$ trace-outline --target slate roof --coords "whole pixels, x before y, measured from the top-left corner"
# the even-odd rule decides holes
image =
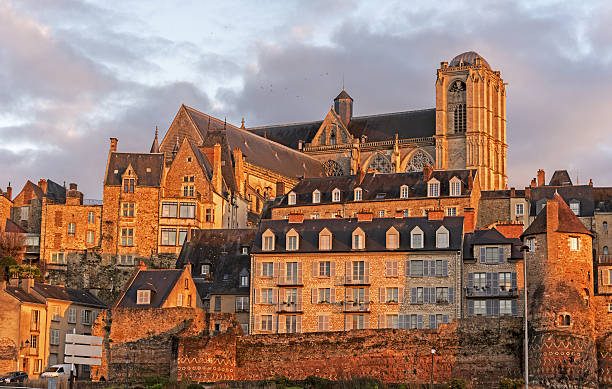
[[[122,184],[122,176],[130,164],[131,164],[138,179],[137,186],[160,187],[163,174],[163,164],[164,158],[163,154],[137,153],[129,153],[113,152],[110,157],[107,174],[104,185],[119,186]],[[151,168],[151,172],[147,172],[147,168]]]
[[[399,199],[401,187],[406,184],[409,188],[408,198],[427,197],[427,182],[423,180],[423,172],[408,172],[388,174],[369,173],[364,176],[362,182],[358,185],[356,175],[346,176],[336,176],[320,178],[307,178],[300,181],[290,192],[297,193],[296,206],[307,204],[312,204],[312,193],[318,189],[321,193],[321,204],[332,203],[332,191],[337,187],[341,192],[341,202],[353,201],[354,195],[354,189],[358,187],[362,189],[362,202],[376,200],[382,201],[390,199]],[[472,192],[468,185],[469,170],[439,170],[433,172],[431,177],[440,181],[440,196],[449,196],[450,190],[449,181],[454,177],[458,177],[462,183],[462,195],[468,195]],[[288,206],[288,194],[281,201],[280,206]],[[477,170],[471,170],[473,177]]]
[[[13,286],[6,286],[6,292],[8,293],[22,302],[29,303],[41,304],[45,305],[45,301],[39,297],[29,293],[23,289],[19,287]]]
[[[363,135],[367,136],[367,142],[390,140],[394,139],[397,132],[400,139],[405,139],[425,137],[432,137],[435,133],[435,108],[428,109],[352,117],[348,125],[348,130],[355,138],[359,138]],[[291,148],[297,149],[299,140],[310,143],[319,129],[323,121],[307,122],[265,126],[249,128],[250,131]]]
[[[594,195],[595,211],[600,212],[612,212],[612,187],[600,187],[598,188],[594,188]]]
[[[209,131],[207,136],[201,146],[209,147],[213,146],[217,143],[221,144],[221,155],[222,167],[221,167],[223,179],[230,190],[234,192],[238,190],[237,184],[235,178],[234,168],[235,162],[233,159],[233,155],[229,147],[229,142],[228,144],[226,133],[221,131]],[[208,163],[212,166],[211,162]]]
[[[208,299],[211,294],[236,294],[249,295],[249,287],[240,286],[240,274],[250,275],[250,254],[242,255],[242,248],[251,246],[257,232],[257,229],[217,229],[215,230],[192,230],[192,239],[184,244],[177,260],[176,267],[181,268],[189,261],[192,265],[192,276],[202,300]],[[205,277],[200,273],[202,264],[209,264],[211,268],[211,277]]]
[[[296,178],[304,176],[325,176],[325,171],[321,162],[309,156],[247,130],[239,128],[219,120],[189,107],[185,106],[186,111],[193,121],[205,141],[209,131],[222,130],[225,134],[229,150],[240,148],[247,162],[267,169],[288,177]]]
[[[556,170],[551,178],[549,182],[549,186],[562,186],[573,185],[571,179],[567,170]]]
[[[559,194],[566,203],[568,203],[572,200],[578,200],[580,203],[580,216],[593,216],[594,212],[594,191],[592,186],[588,185],[575,185],[571,186],[542,186],[534,187],[529,189],[530,210],[530,215],[537,215],[537,203],[554,198],[555,192]]]
[[[86,306],[104,309],[108,308],[107,304],[96,296],[87,291],[70,288],[54,285],[35,283],[33,289],[42,296],[48,299],[53,299],[66,301],[70,301],[76,304]]]
[[[6,219],[5,229],[4,230],[5,232],[20,233],[27,233],[27,231],[21,227],[21,226],[10,219]]]
[[[64,204],[66,200],[66,188],[62,185],[60,185],[49,179],[47,179],[47,190],[44,196],[56,203]]]
[[[471,233],[464,234],[463,251],[463,256],[465,260],[474,260],[475,258],[474,245],[511,245],[511,255],[510,259],[523,259],[523,254],[520,249],[522,246],[522,240],[515,238],[507,238],[496,229],[492,228],[490,229],[476,230]]]
[[[557,192],[553,198],[558,204],[558,226],[556,230],[558,232],[587,234],[592,235],[591,233],[571,210],[562,197]],[[545,206],[528,228],[523,233],[521,237],[535,234],[546,233],[547,229],[547,206]]]
[[[506,198],[525,198],[525,190],[515,190],[513,196],[510,190],[490,190],[488,191],[481,191],[481,200],[493,199]]]
[[[318,252],[319,233],[326,227],[332,234],[332,249],[324,252],[354,252],[351,247],[352,233],[358,226],[365,232],[365,249],[360,251],[370,252],[391,251],[437,251],[460,250],[462,241],[463,217],[446,217],[442,220],[429,220],[425,217],[409,217],[405,218],[374,218],[368,222],[358,222],[356,218],[328,219],[315,219],[305,220],[301,223],[290,223],[286,220],[261,220],[259,230],[252,247],[252,253],[262,254],[269,253],[286,253],[286,233],[293,228],[299,235],[299,250],[290,253],[305,253]],[[387,250],[386,245],[386,231],[393,226],[400,234],[400,248],[395,250]],[[420,249],[414,249],[410,247],[410,233],[416,225],[424,232],[424,247]],[[440,226],[444,226],[449,232],[449,248],[436,248],[436,232]],[[269,229],[275,234],[275,251],[262,251],[262,234]]]
[[[182,273],[184,269],[172,269],[168,270],[140,270],[116,306],[120,308],[159,308],[163,305]],[[136,304],[137,300],[137,291],[140,289],[147,289],[152,290],[150,304],[146,305],[140,305]]]
[[[456,56],[450,61],[449,66],[451,67],[458,66],[462,60],[465,65],[474,65],[474,60],[479,57],[482,61],[482,64],[486,66],[487,68],[491,68],[488,62],[481,56],[477,53],[473,51],[467,51]]]

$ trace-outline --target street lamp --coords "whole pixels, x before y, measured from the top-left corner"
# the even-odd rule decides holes
[[[524,306],[524,373],[525,389],[528,389],[528,318],[527,295],[527,271],[526,260],[527,262],[526,252],[529,252],[529,246],[523,245],[520,249],[523,254],[523,270],[524,292],[523,300]]]
[[[430,389],[434,389],[433,388],[434,379],[433,381],[434,374],[434,356],[436,352],[435,348],[432,348],[431,351],[431,363],[430,382]]]

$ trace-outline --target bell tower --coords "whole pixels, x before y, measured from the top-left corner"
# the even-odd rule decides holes
[[[505,85],[499,71],[493,71],[485,59],[475,52],[471,51],[460,54],[452,59],[450,63],[443,62],[437,71],[436,90],[436,169],[477,169],[482,190],[495,190],[506,189],[507,183],[506,97]]]

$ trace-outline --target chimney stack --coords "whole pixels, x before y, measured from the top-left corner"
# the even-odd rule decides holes
[[[361,211],[357,213],[357,221],[360,222],[371,222],[373,219],[373,213],[369,211]]]
[[[464,208],[464,216],[463,233],[470,233],[474,231],[475,227],[475,209],[470,207],[471,208]]]
[[[142,261],[140,261],[138,267],[140,271],[142,271],[147,270],[147,268],[146,264]]]
[[[539,169],[537,173],[537,186],[544,186],[545,184],[545,172],[543,169]]]
[[[239,192],[244,195],[246,193],[244,171],[244,160],[242,151],[240,148],[236,148],[233,150],[234,166],[234,172]]]
[[[404,216],[404,211],[400,209],[399,209],[395,211],[395,218],[403,218]]]
[[[537,186],[536,181],[536,180],[537,179],[533,178],[530,183],[530,187],[535,188]]]
[[[118,139],[116,138],[110,138],[110,152],[116,152],[117,150]]]
[[[276,184],[276,196],[280,196],[284,195],[285,191],[285,186],[284,182],[280,181],[277,181]]]
[[[7,185],[6,193],[5,193],[7,198],[10,200],[12,200],[12,188],[10,184],[10,181],[8,187]]]
[[[222,193],[222,180],[221,157],[221,145],[217,142],[213,147],[213,162],[212,160],[213,168],[213,185],[215,189],[218,193]]]
[[[429,164],[425,164],[425,165],[423,168],[423,180],[428,182],[431,177],[433,172],[433,167]]]
[[[41,188],[42,192],[46,194],[47,192],[47,180],[45,179],[40,179],[38,183],[38,186]]]
[[[66,194],[66,204],[69,205],[82,205],[83,203],[83,194],[79,191],[77,189],[77,184],[75,183],[70,183],[69,185],[69,189]]]
[[[304,219],[304,214],[302,213],[290,213],[288,216],[288,222],[291,223],[303,223]]]
[[[516,191],[514,187],[511,187],[510,190],[510,197],[512,198],[516,197]]]
[[[427,211],[427,217],[429,221],[434,220],[443,220],[444,218],[444,210],[440,208],[435,208]]]

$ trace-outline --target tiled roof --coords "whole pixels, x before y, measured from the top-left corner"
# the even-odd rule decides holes
[[[368,222],[358,222],[357,218],[321,219],[315,219],[305,220],[301,223],[290,223],[286,220],[261,220],[259,230],[252,247],[252,252],[260,254],[269,253],[281,253],[286,252],[286,233],[293,228],[299,235],[299,250],[290,252],[319,252],[319,233],[326,227],[332,234],[332,249],[325,252],[351,252],[352,234],[357,227],[361,228],[365,234],[365,252],[392,251],[421,251],[444,250],[460,250],[462,241],[463,217],[446,217],[442,220],[429,220],[425,217],[409,217],[405,218],[374,218]],[[392,226],[400,233],[400,240],[399,249],[395,250],[386,249],[386,232]],[[410,232],[417,226],[424,232],[424,247],[420,249],[414,249],[410,247]],[[436,248],[436,231],[442,226],[449,230],[450,238],[449,247],[442,249]],[[275,234],[275,251],[262,251],[262,234],[269,229]]]
[[[551,178],[549,182],[549,186],[569,186],[573,185],[571,179],[567,170],[556,170]]]
[[[557,193],[555,193],[552,200],[556,201],[558,204],[558,215],[557,213],[558,223],[557,232],[574,233],[587,234],[591,235],[584,225],[572,211],[561,196]],[[548,220],[547,213],[547,206],[545,206],[535,219],[522,235],[522,236],[526,236],[535,234],[546,233]]]
[[[45,301],[37,296],[33,295],[18,287],[12,286],[7,286],[5,291],[22,302],[40,304],[45,304]]]
[[[601,187],[597,188],[594,188],[594,194],[595,212],[612,212],[612,188],[608,187]]]
[[[572,186],[541,186],[530,188],[529,192],[530,208],[530,215],[536,215],[537,213],[538,204],[554,197],[555,193],[558,193],[567,204],[572,200],[578,200],[580,203],[580,216],[593,216],[594,212],[594,191],[592,186],[588,185],[574,185]]]
[[[466,65],[474,65],[476,58],[480,58],[483,65],[490,69],[490,66],[486,60],[481,56],[477,53],[473,51],[467,51],[456,56],[450,61],[449,65],[450,67],[459,66],[460,62]]]
[[[180,277],[183,271],[182,269],[172,269],[168,270],[141,270],[139,271],[122,298],[117,305],[117,307],[124,308],[160,308],[164,303]],[[136,304],[137,300],[137,291],[142,289],[152,290],[150,304],[146,305],[140,305]]]
[[[110,157],[107,175],[105,181],[105,185],[116,185],[120,186],[122,183],[122,176],[130,164],[138,178],[137,185],[139,186],[160,187],[163,174],[163,154],[137,153],[125,153],[113,152]]]
[[[49,299],[55,299],[59,300],[70,301],[76,304],[86,306],[104,309],[108,307],[106,303],[91,293],[87,291],[75,289],[54,285],[35,283],[33,289],[42,296]]]

